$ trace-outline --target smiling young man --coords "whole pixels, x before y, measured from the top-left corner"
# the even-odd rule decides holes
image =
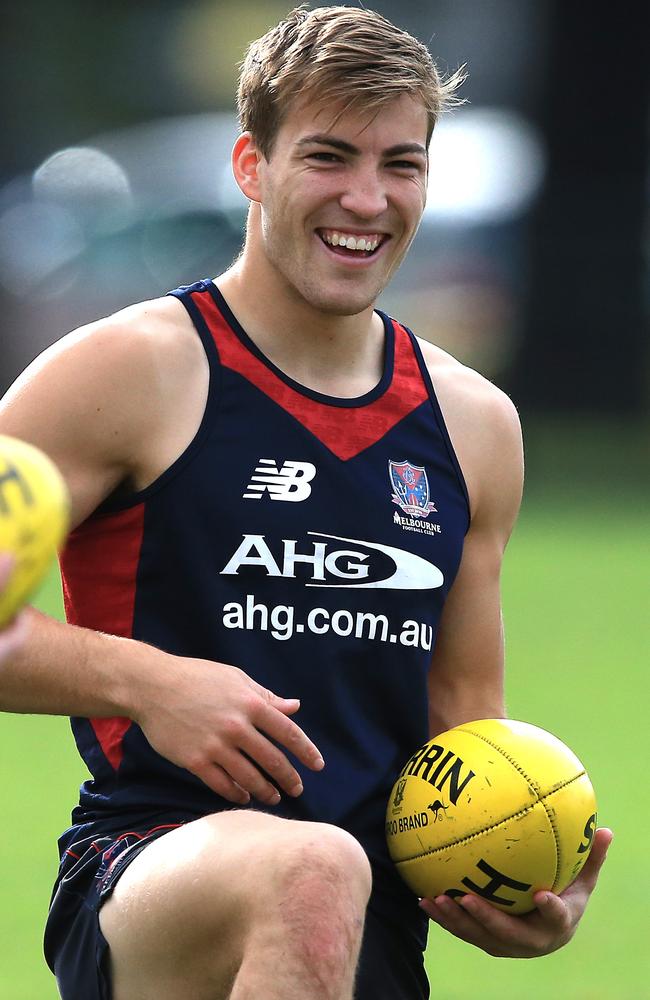
[[[386,799],[401,764],[427,737],[468,719],[503,715],[503,649],[499,594],[499,564],[521,500],[522,456],[518,419],[510,401],[490,384],[373,307],[408,250],[425,206],[430,133],[457,81],[441,82],[426,48],[379,16],[363,9],[334,7],[295,11],[251,47],[242,70],[239,103],[243,131],[233,150],[233,170],[250,204],[244,251],[226,274],[127,309],[63,339],[30,367],[3,401],[1,429],[39,444],[58,462],[71,489],[74,529],[61,561],[68,625],[34,613],[25,649],[7,663],[0,679],[0,702],[6,710],[71,714],[78,746],[92,774],[61,843],[61,865],[46,934],[46,952],[65,1000],[218,1000],[351,1000],[418,1000],[429,995],[422,957],[428,917],[489,953],[524,957],[549,952],[570,939],[596,881],[610,835],[599,830],[589,864],[563,898],[540,892],[537,912],[517,919],[474,897],[418,902],[402,884],[387,856],[383,830]]]

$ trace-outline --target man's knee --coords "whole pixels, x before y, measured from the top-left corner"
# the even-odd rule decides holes
[[[225,819],[220,816],[207,819],[208,824],[214,822],[218,834],[211,846],[217,863],[226,844],[232,865],[228,879],[235,890],[241,892],[249,912],[250,895],[257,899],[270,894],[276,897],[288,894],[294,898],[299,892],[308,895],[313,887],[330,896],[344,893],[355,898],[365,908],[371,889],[372,877],[369,861],[360,843],[349,832],[330,824],[290,820],[266,814],[233,813]],[[224,878],[224,867],[217,865],[220,880]],[[215,871],[215,865],[205,864],[206,872]]]
[[[291,897],[303,896],[308,900],[313,892],[326,897],[335,904],[339,897],[364,910],[370,894],[372,882],[371,868],[365,852],[357,840],[343,829],[327,824],[301,823],[295,824],[291,837],[287,838],[285,845],[276,852],[274,859],[276,869],[272,881],[284,892],[288,892]]]
[[[271,862],[273,869],[268,878],[260,912],[262,919],[269,920],[269,913],[275,913],[276,931],[286,938],[287,945],[311,967],[316,978],[333,981],[352,964],[356,963],[372,881],[370,865],[361,845],[345,831],[330,825],[304,823],[277,849]],[[251,940],[256,937],[254,929]]]

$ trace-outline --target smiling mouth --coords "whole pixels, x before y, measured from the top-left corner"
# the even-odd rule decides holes
[[[385,241],[389,238],[384,234],[370,233],[363,235],[352,234],[344,231],[325,229],[320,229],[316,231],[321,240],[329,250],[340,256],[351,258],[367,258],[373,256]]]

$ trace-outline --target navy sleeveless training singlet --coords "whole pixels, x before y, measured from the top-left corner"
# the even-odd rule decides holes
[[[297,764],[305,789],[297,800],[285,796],[273,814],[340,825],[358,838],[371,858],[380,909],[415,905],[388,858],[384,837],[385,810],[392,783],[409,756],[428,738],[427,676],[443,604],[458,569],[469,518],[467,491],[419,348],[412,333],[384,315],[385,365],[380,384],[359,399],[328,397],[296,384],[265,358],[238,323],[212,281],[202,281],[171,293],[185,306],[204,345],[211,370],[207,403],[200,428],[183,455],[148,488],[127,498],[111,498],[71,534],[61,561],[67,619],[74,624],[140,640],[175,654],[234,664],[278,695],[301,698],[296,720],[325,756],[325,769],[317,774]],[[72,819],[79,824],[137,814],[195,816],[233,807],[191,774],[158,755],[130,719],[72,719],[77,746],[91,773]]]

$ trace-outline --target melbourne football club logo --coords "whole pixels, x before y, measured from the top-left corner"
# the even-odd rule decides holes
[[[393,490],[392,499],[402,510],[413,517],[426,518],[433,511],[437,511],[434,503],[430,500],[428,479],[424,467],[416,466],[407,461],[397,462],[389,460],[389,473],[391,485]]]

